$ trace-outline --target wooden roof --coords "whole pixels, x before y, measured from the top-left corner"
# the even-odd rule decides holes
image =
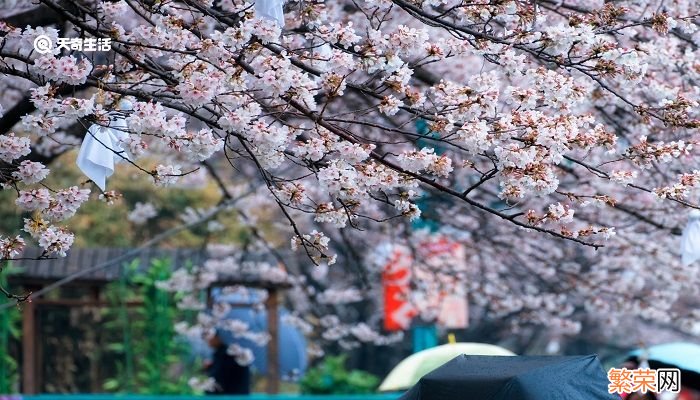
[[[140,268],[147,268],[153,259],[169,259],[173,271],[191,265],[201,265],[207,258],[206,250],[202,249],[182,248],[167,249],[163,248],[148,248],[136,251],[132,248],[74,248],[69,251],[66,257],[36,260],[41,254],[41,249],[29,246],[19,258],[31,258],[22,260],[13,260],[13,266],[21,268],[19,272],[8,276],[9,281],[41,284],[53,282],[72,275],[81,271],[100,266],[104,267],[86,273],[75,279],[75,283],[86,282],[92,284],[101,284],[119,279],[122,267],[126,264],[138,259],[140,264]],[[265,281],[255,274],[247,273],[243,271],[232,271],[231,275],[220,275],[218,281],[211,285],[217,287],[239,285],[269,289],[278,288],[288,288],[292,285],[287,281]],[[268,254],[246,254],[246,260],[251,261],[268,261],[273,264],[277,262]],[[126,256],[130,251],[135,254]]]
[[[173,249],[155,248],[147,248],[122,260],[111,263],[109,262],[123,256],[135,249],[131,248],[74,248],[68,252],[67,257],[38,260],[16,260],[12,262],[13,266],[20,267],[22,271],[9,277],[11,280],[54,281],[71,275],[82,270],[88,269],[106,263],[110,263],[105,267],[88,273],[77,279],[83,281],[111,281],[119,278],[121,266],[138,258],[142,267],[146,267],[152,259],[170,259],[174,270],[186,266],[190,263],[197,265],[205,260],[205,250],[199,249],[177,248]],[[41,253],[41,249],[34,247],[27,247],[20,258],[37,258]]]

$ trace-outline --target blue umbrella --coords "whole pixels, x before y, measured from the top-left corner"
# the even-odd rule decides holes
[[[289,315],[288,310],[282,309],[278,312],[278,339],[280,376],[284,379],[293,379],[302,375],[306,370],[308,363],[306,351],[306,341],[304,335],[294,326],[284,321],[284,316]],[[213,293],[215,300],[219,302],[228,302],[237,304],[248,303],[251,307],[235,307],[227,314],[227,318],[239,320],[247,323],[251,332],[267,332],[267,312],[263,310],[255,310],[252,305],[258,301],[259,297],[255,293],[249,294],[246,299],[234,294],[222,296],[217,293]],[[267,346],[261,346],[248,339],[236,337],[227,331],[221,335],[224,342],[228,344],[234,343],[252,350],[255,359],[251,367],[256,373],[267,374]]]
[[[674,367],[682,370],[681,384],[694,387],[700,387],[700,344],[685,342],[674,342],[653,346],[647,349],[639,349],[629,353],[629,358],[638,360],[645,354],[651,368],[663,368]]]

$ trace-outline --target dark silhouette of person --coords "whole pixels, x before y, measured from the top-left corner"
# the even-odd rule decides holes
[[[658,398],[657,397],[654,393],[650,392],[644,393],[637,392],[633,392],[628,395],[625,399],[626,400],[655,400]]]
[[[221,337],[220,332],[217,331],[214,335],[208,338],[208,344],[214,350],[212,359],[210,364],[205,367],[207,374],[216,381],[214,390],[206,392],[207,394],[222,395],[245,395],[250,394],[250,370],[248,366],[242,366],[236,361],[235,357],[227,353],[227,347]]]

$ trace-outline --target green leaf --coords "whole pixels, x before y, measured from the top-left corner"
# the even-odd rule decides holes
[[[107,379],[103,384],[103,389],[107,390],[108,391],[112,391],[117,390],[120,386],[120,382],[116,379]]]
[[[106,346],[107,349],[114,352],[118,352],[120,353],[124,352],[125,348],[124,344],[122,343],[111,343]]]

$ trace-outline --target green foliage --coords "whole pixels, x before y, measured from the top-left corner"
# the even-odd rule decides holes
[[[136,300],[138,296],[129,286],[132,277],[136,272],[140,263],[136,260],[128,264],[123,264],[120,279],[106,286],[105,295],[110,307],[105,310],[105,317],[106,321],[103,325],[105,333],[112,342],[105,347],[108,352],[118,355],[118,360],[116,364],[116,375],[103,383],[103,389],[110,391],[120,391],[133,394],[135,385],[134,376],[132,341],[132,336],[135,330],[127,303]]]
[[[17,388],[16,384],[18,379],[17,370],[18,363],[10,353],[10,344],[11,340],[18,340],[21,334],[20,327],[21,316],[19,310],[15,307],[0,311],[0,394],[13,393]],[[0,271],[0,285],[7,288],[7,274],[16,273],[8,262]],[[0,299],[0,305],[12,301],[3,296]]]
[[[107,350],[120,356],[115,375],[104,382],[103,388],[108,391],[126,393],[157,394],[191,394],[192,390],[187,383],[188,375],[180,372],[183,367],[182,360],[187,351],[187,346],[177,337],[174,327],[178,311],[175,304],[175,296],[158,288],[157,283],[169,278],[172,269],[168,260],[153,260],[147,270],[141,272],[137,261],[125,266],[120,280],[109,285],[107,292],[107,298],[111,305],[106,313],[108,322],[104,325],[113,341],[107,346]],[[127,308],[127,303],[137,301],[137,306]]]
[[[300,382],[301,392],[307,394],[364,394],[373,393],[379,384],[379,379],[375,376],[362,370],[354,370],[348,371],[345,366],[347,355],[341,355],[339,356],[326,356],[321,364],[308,370]]]

